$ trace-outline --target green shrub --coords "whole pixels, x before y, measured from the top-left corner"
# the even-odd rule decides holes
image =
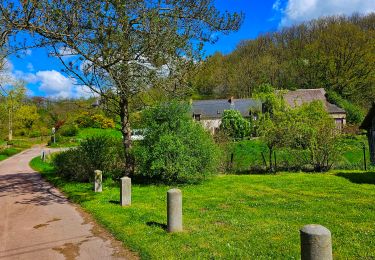
[[[89,128],[87,127],[106,129],[115,127],[115,124],[113,120],[104,116],[105,115],[99,114],[90,115],[86,112],[85,112],[78,116],[78,117],[75,121],[79,126],[80,127],[85,128]]]
[[[36,130],[34,130],[30,132],[29,135],[30,138],[40,137],[41,135],[40,131]]]
[[[222,122],[220,126],[220,129],[224,131],[229,136],[235,139],[242,139],[250,136],[251,130],[250,122],[242,117],[241,113],[237,110],[225,110],[222,117]]]
[[[363,110],[359,107],[345,99],[335,92],[331,91],[330,90],[327,94],[328,101],[335,104],[344,109],[347,113],[347,119],[348,123],[357,124],[357,125],[361,123],[364,119],[365,115]]]
[[[81,142],[80,146],[57,154],[53,161],[54,164],[58,173],[68,180],[73,180],[83,182],[93,181],[94,175],[94,170],[102,170],[104,179],[109,177],[115,179],[121,177],[124,168],[123,159],[123,153],[122,146],[117,139],[113,139],[105,136],[95,136],[87,139]]]
[[[77,126],[72,124],[73,125],[66,125],[62,126],[59,130],[59,132],[61,136],[70,137],[75,136],[77,135],[79,130]]]
[[[168,183],[195,183],[204,179],[217,168],[218,149],[215,144],[211,135],[203,129],[199,123],[194,122],[188,114],[189,107],[175,102],[158,105],[143,112],[142,123],[146,125],[145,138],[135,147],[134,152],[137,164],[136,174],[152,181]]]
[[[20,149],[12,148],[7,148],[1,151],[0,152],[1,155],[4,155],[8,157],[12,156],[20,152]]]

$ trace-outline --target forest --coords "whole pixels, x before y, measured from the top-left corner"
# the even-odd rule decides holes
[[[261,84],[270,84],[279,89],[323,88],[333,96],[331,101],[343,107],[342,102],[347,101],[358,106],[365,111],[375,99],[375,13],[364,16],[355,13],[351,17],[341,16],[335,16],[317,19],[294,26],[283,28],[278,31],[261,35],[255,39],[242,41],[233,52],[226,55],[218,52],[209,57],[203,62],[199,63],[196,73],[191,78],[191,83],[195,90],[195,99],[227,98],[231,96],[238,98],[251,97]]]

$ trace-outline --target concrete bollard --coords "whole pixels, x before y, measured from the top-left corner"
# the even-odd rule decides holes
[[[41,155],[41,159],[44,163],[46,155],[44,150],[42,150]]]
[[[95,175],[95,184],[94,191],[97,192],[102,192],[102,171],[98,170],[96,170],[94,171]]]
[[[331,233],[328,229],[323,226],[314,224],[304,226],[300,231],[301,245],[301,260],[332,260],[332,252]]]
[[[130,206],[131,204],[131,178],[127,177],[123,177],[124,178],[121,178],[120,197],[120,205],[123,206]]]
[[[182,195],[181,190],[177,189],[169,189],[167,193],[167,231],[171,233],[172,232],[179,232],[183,230],[182,221]]]

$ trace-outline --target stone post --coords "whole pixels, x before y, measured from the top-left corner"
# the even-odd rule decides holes
[[[123,206],[130,206],[131,204],[131,178],[127,177],[123,177],[122,179],[121,177],[120,195],[120,205]]]
[[[94,171],[95,175],[95,187],[94,191],[97,192],[102,192],[102,171],[98,170],[96,170]]]
[[[332,252],[331,233],[328,229],[323,226],[314,224],[304,226],[300,231],[301,245],[301,260],[332,260]]]
[[[167,231],[170,232],[179,232],[183,230],[182,221],[182,195],[181,190],[177,189],[169,189],[167,193]]]
[[[44,163],[46,155],[44,150],[42,150],[41,155],[41,159]]]

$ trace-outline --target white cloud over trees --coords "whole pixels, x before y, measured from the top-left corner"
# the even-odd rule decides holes
[[[367,14],[375,11],[375,0],[288,0],[285,2],[281,2],[280,0],[276,0],[273,5],[273,9],[282,13],[282,18],[280,22],[280,26],[286,26],[317,18],[324,16],[337,15],[350,15],[354,13]]]

